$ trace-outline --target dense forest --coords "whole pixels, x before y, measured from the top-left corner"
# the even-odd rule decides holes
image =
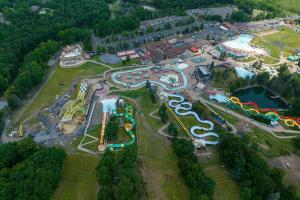
[[[141,190],[141,180],[138,168],[137,159],[137,145],[132,145],[134,146],[126,147],[123,151],[117,152],[113,152],[109,150],[106,151],[99,162],[97,169],[97,179],[100,185],[100,189],[98,192],[97,199],[100,200],[135,200],[139,199]]]
[[[206,175],[204,171],[203,166],[198,162],[198,158],[194,155],[195,148],[192,142],[188,140],[182,139],[177,140],[175,139],[172,144],[175,153],[178,157],[179,160],[178,165],[180,172],[180,174],[183,178],[186,184],[190,190],[190,200],[208,200],[213,199],[213,195],[215,188],[215,184],[214,180]]]
[[[284,173],[282,170],[275,168],[270,168],[266,162],[266,161],[261,158],[257,151],[256,145],[250,143],[247,137],[241,138],[228,133],[221,134],[221,142],[219,148],[220,155],[222,160],[227,168],[230,172],[231,176],[234,180],[240,184],[241,188],[241,199],[246,200],[261,200],[266,199],[289,200],[299,200],[293,187],[287,187],[283,185],[283,177]]]
[[[17,100],[25,98],[27,93],[42,80],[48,70],[48,66],[45,63],[51,56],[61,48],[61,44],[64,44],[83,41],[87,49],[91,49],[90,41],[90,31],[96,22],[109,19],[110,13],[108,6],[105,2],[92,0],[70,0],[66,1],[56,0],[49,1],[33,0],[26,1],[22,0],[8,1],[0,0],[0,12],[2,12],[6,20],[11,22],[8,24],[0,24],[0,95],[5,95],[11,108],[15,108],[19,105]],[[34,9],[33,5],[39,8],[38,12]]]
[[[47,148],[36,145],[29,137],[23,140],[18,142],[3,144],[0,145],[0,199],[7,200],[21,199],[24,200],[34,199],[45,200],[50,199],[55,189],[62,177],[64,160],[66,156],[64,150],[56,148]]]

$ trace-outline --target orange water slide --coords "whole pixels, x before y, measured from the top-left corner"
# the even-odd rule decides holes
[[[100,145],[104,145],[104,138],[105,130],[106,126],[107,114],[106,112],[103,112],[102,121],[102,126],[100,132]]]

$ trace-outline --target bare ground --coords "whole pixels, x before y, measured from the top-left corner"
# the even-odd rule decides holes
[[[271,160],[270,159],[270,164],[274,167],[276,167],[284,170],[285,174],[286,177],[289,183],[291,183],[297,187],[298,193],[300,192],[300,184],[299,186],[300,180],[300,160],[299,156],[295,155],[296,154],[292,154],[290,155],[277,157]]]

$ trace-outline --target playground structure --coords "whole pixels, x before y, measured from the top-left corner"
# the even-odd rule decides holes
[[[167,93],[162,91],[162,95],[168,97],[173,97],[177,99],[168,100],[168,105],[167,107],[173,108],[176,114],[176,117],[171,109],[171,112],[175,118],[179,123],[179,124],[192,140],[193,141],[195,146],[198,147],[202,145],[217,145],[219,142],[218,138],[220,138],[218,134],[211,131],[214,129],[214,125],[211,121],[207,120],[202,120],[199,116],[198,114],[193,111],[191,111],[192,107],[192,103],[188,102],[184,102],[184,97],[180,95],[176,95]],[[202,126],[196,125],[192,127],[191,127],[189,131],[185,126],[177,116],[184,116],[188,116],[186,115],[193,115],[199,123],[206,124],[210,127],[207,128]],[[202,131],[206,131],[205,133],[201,134],[197,134],[196,131],[198,130]],[[208,137],[213,137],[218,139],[216,140],[207,140]]]
[[[111,78],[113,82],[119,85],[130,88],[138,88],[144,86],[146,83],[148,81],[163,88],[167,90],[177,90],[182,89],[187,87],[188,83],[187,79],[183,71],[178,69],[174,67],[144,67],[146,68],[132,69],[134,70],[119,71],[112,74]]]
[[[240,78],[246,79],[247,77],[249,78],[253,78],[251,77],[255,76],[255,73],[247,69],[240,67],[234,67],[237,77]]]
[[[296,55],[290,55],[290,57],[289,55],[287,59],[290,61],[295,62],[300,60],[300,56]]]
[[[225,102],[230,108],[235,109],[242,109],[248,116],[259,115],[262,117],[269,119],[272,122],[277,122],[280,120],[282,120],[285,124],[285,125],[289,127],[293,127],[298,126],[299,129],[300,127],[300,117],[296,118],[297,117],[283,116],[278,113],[278,110],[271,108],[261,108],[254,102],[241,102],[239,98],[233,96],[229,98],[229,101]],[[244,106],[250,106],[253,108],[247,108]]]
[[[117,113],[116,110],[113,110],[113,115],[117,117],[125,117],[125,118],[127,122],[124,127],[126,132],[128,133],[131,138],[131,140],[130,141],[126,143],[116,144],[109,144],[105,147],[112,150],[117,148],[121,148],[129,146],[133,144],[136,140],[136,138],[133,132],[133,129],[136,123],[135,119],[134,118],[134,114],[132,106],[128,105],[126,105],[125,108],[125,113]]]
[[[88,81],[83,81],[82,83],[81,81],[80,89],[77,96],[75,100],[72,100],[65,104],[61,110],[60,116],[62,116],[62,120],[61,121],[62,123],[66,123],[70,122],[75,118],[79,119],[78,123],[82,123],[83,119],[83,116],[85,112],[85,108],[84,107],[86,103],[85,97],[87,89],[88,89]]]
[[[125,130],[131,138],[131,140],[130,141],[126,143],[116,144],[105,144],[105,133],[106,125],[108,121],[109,118],[108,113],[110,112],[103,112],[102,119],[102,126],[100,130],[100,133],[98,151],[102,152],[103,151],[107,148],[111,150],[117,149],[119,148],[123,148],[131,145],[135,142],[136,138],[133,132],[133,129],[136,123],[135,119],[134,118],[134,114],[132,106],[128,105],[126,105],[125,108],[125,112],[123,113],[117,113],[116,108],[113,108],[112,113],[113,116],[120,117],[125,117],[126,121],[125,125],[124,126]]]
[[[202,57],[196,57],[191,60],[196,64],[202,63],[206,61],[206,58]]]

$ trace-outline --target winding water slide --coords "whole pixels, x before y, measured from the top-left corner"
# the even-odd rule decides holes
[[[116,148],[121,148],[129,146],[133,144],[136,140],[136,138],[132,130],[134,127],[136,123],[135,119],[134,118],[133,110],[132,106],[127,105],[125,108],[125,113],[117,113],[115,109],[113,112],[113,115],[119,117],[125,117],[125,118],[128,123],[125,124],[125,130],[129,135],[131,138],[131,140],[130,141],[126,143],[116,144],[110,144],[105,148],[108,148],[112,150]]]
[[[219,142],[218,137],[219,139],[219,135],[216,133],[211,131],[214,129],[214,125],[211,121],[207,120],[202,120],[196,112],[192,111],[191,112],[192,107],[192,103],[188,102],[184,102],[184,97],[180,95],[177,95],[171,94],[164,92],[165,95],[169,97],[174,97],[178,99],[174,99],[170,100],[168,102],[169,107],[174,108],[175,113],[179,116],[184,116],[191,115],[195,117],[197,121],[201,123],[201,124],[205,124],[209,127],[207,127],[196,125],[190,128],[190,132],[195,139],[195,142],[201,142],[206,145],[217,145]],[[196,132],[197,130],[204,131],[208,131],[202,134],[197,134]],[[215,140],[206,140],[207,137],[213,137],[217,139]]]
[[[63,120],[61,121],[68,121],[72,120],[74,116],[83,115],[85,111],[84,106],[86,103],[85,98],[84,100],[84,95],[80,93],[75,100],[70,102],[70,104],[66,106],[61,109],[61,115],[63,116]]]

